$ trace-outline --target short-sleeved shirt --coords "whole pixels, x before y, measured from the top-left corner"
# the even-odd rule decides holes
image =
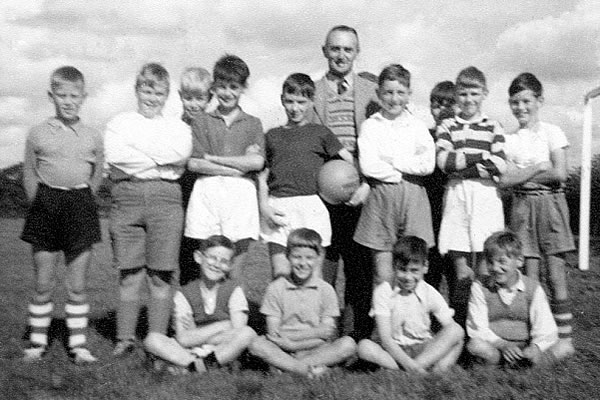
[[[343,147],[338,139],[328,127],[310,123],[302,126],[274,128],[267,133],[265,139],[266,164],[269,169],[269,176],[268,180],[269,194],[276,197],[285,197],[313,195],[317,193],[317,177],[320,167],[327,161],[336,156]]]
[[[434,315],[443,326],[452,320],[454,312],[447,304],[441,294],[430,285],[421,279],[413,293],[405,296],[400,294],[398,287],[392,288],[388,282],[383,282],[376,287],[373,294],[373,307],[370,314],[375,318],[380,317],[390,318],[392,337],[399,346],[408,346],[421,343],[432,338],[430,315]]]
[[[281,319],[280,330],[302,330],[317,327],[321,322],[323,318],[340,316],[336,293],[332,286],[321,279],[314,277],[300,287],[283,276],[268,285],[260,312],[268,317],[273,316]]]
[[[223,118],[215,112],[206,114],[195,119],[192,123],[193,149],[192,158],[201,158],[206,154],[221,156],[241,156],[246,154],[246,150],[251,146],[256,145],[260,154],[264,154],[264,137],[262,125],[259,119],[241,110],[229,127],[226,124]]]
[[[542,162],[546,162],[550,161],[550,154],[556,150],[568,147],[569,143],[565,134],[558,126],[544,122],[540,122],[531,129],[527,128],[518,130],[506,136],[505,152],[507,159],[512,162],[519,168],[524,168]],[[527,184],[528,187],[533,184],[529,181]]]
[[[103,140],[101,134],[96,130],[83,124],[79,121],[71,125],[66,125],[57,118],[50,118],[45,122],[31,129],[27,138],[24,168],[32,168],[39,181],[51,187],[67,189],[79,188],[85,185],[93,186],[99,182],[92,182],[92,178],[102,170],[103,164]]]

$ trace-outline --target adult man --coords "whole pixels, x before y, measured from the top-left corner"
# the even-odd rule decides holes
[[[328,33],[322,49],[323,53],[328,62],[328,71],[324,77],[316,83],[314,102],[314,117],[313,122],[323,124],[330,128],[349,152],[357,159],[356,141],[360,125],[369,115],[377,110],[376,83],[364,78],[353,72],[354,62],[359,52],[359,42],[356,30],[350,26],[341,25],[333,27]],[[366,248],[354,242],[352,238],[360,215],[360,206],[368,194],[369,188],[364,182],[348,204],[326,204],[330,214],[332,229],[332,243],[327,252],[326,260],[323,267],[323,278],[333,284],[337,273],[337,265],[339,257],[343,259],[346,282],[345,297],[346,304],[343,326],[345,333],[350,333],[355,340],[367,337],[372,329],[372,323],[368,313],[371,303],[373,273],[371,256]]]

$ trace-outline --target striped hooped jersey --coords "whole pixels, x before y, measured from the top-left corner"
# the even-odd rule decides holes
[[[436,142],[437,162],[438,167],[447,174],[456,174],[465,178],[477,177],[477,164],[481,164],[488,172],[490,176],[498,175],[504,172],[506,168],[506,158],[504,150],[505,141],[503,129],[499,123],[484,116],[476,121],[466,121],[457,116],[445,120],[438,126],[436,134],[437,138]],[[476,174],[465,174],[470,168]]]

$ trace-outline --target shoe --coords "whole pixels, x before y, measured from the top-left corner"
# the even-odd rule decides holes
[[[47,347],[45,346],[33,346],[23,350],[23,361],[30,362],[40,361],[46,353],[47,351]]]
[[[113,351],[113,356],[118,357],[122,357],[132,352],[135,348],[135,341],[131,339],[128,339],[124,340],[119,340],[115,346],[115,347]]]
[[[94,357],[88,349],[84,347],[77,347],[69,350],[69,355],[74,363],[78,365],[88,364],[93,363],[98,361],[98,358]]]
[[[322,365],[318,365],[320,366],[310,366],[308,370],[308,378],[311,379],[320,379],[330,374],[331,372],[330,368],[327,368],[329,367]]]

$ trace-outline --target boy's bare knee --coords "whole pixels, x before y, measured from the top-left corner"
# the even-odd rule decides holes
[[[357,345],[357,352],[359,356],[359,357],[363,358],[363,356],[368,355],[373,353],[375,343],[372,340],[368,339],[362,339]]]
[[[240,332],[240,336],[241,336],[249,342],[255,340],[256,337],[257,339],[257,335],[256,333],[252,328],[248,326],[245,326],[241,328]]]
[[[46,303],[50,301],[52,297],[54,286],[55,285],[40,286],[38,285],[33,295],[33,300],[37,303]]]
[[[355,341],[350,337],[346,336],[339,339],[338,338],[338,343],[340,347],[341,353],[348,357],[356,353],[357,349],[357,345]]]
[[[259,336],[252,341],[248,347],[249,352],[256,357],[263,358],[267,352],[267,348],[269,347],[270,343],[264,336]]]

